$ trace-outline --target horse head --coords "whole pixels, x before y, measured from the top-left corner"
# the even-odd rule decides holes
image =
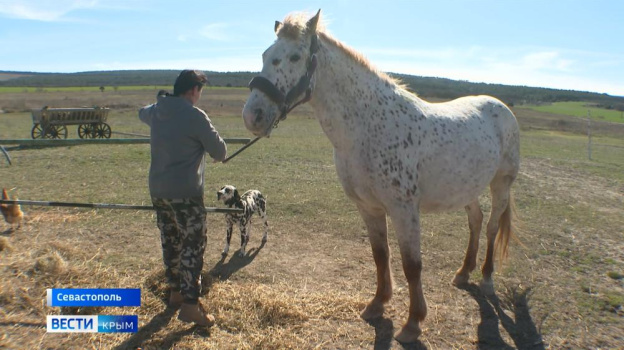
[[[320,11],[307,21],[288,18],[284,23],[275,21],[275,31],[278,39],[262,54],[263,64],[262,72],[249,83],[250,94],[244,106],[242,115],[246,128],[257,136],[269,136],[274,126],[281,120],[296,106],[310,99],[314,83],[313,74],[316,67],[316,54],[318,47],[317,27],[319,22]]]

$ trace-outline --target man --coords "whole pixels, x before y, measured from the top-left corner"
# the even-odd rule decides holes
[[[207,78],[202,72],[194,70],[183,70],[175,81],[173,96],[163,91],[159,92],[156,103],[142,108],[139,112],[139,118],[151,127],[151,162],[149,174],[149,184],[150,194],[157,213],[157,225],[161,232],[161,239],[166,278],[170,288],[169,307],[181,307],[178,319],[208,327],[214,324],[214,317],[206,313],[199,302],[201,290],[201,274],[206,243],[206,213],[203,204],[205,160],[206,152],[216,162],[224,160],[227,153],[226,145],[204,111],[195,106],[202,94],[203,87],[207,82]]]

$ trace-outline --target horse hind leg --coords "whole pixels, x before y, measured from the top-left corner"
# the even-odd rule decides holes
[[[377,283],[377,289],[374,297],[361,313],[361,317],[366,320],[375,319],[373,318],[381,317],[385,309],[384,304],[390,300],[392,295],[392,278],[390,268],[390,254],[387,236],[387,224],[385,212],[381,211],[372,213],[363,209],[358,206],[359,211],[366,225],[372,250],[374,260],[376,265]]]
[[[462,267],[457,271],[452,282],[453,285],[458,286],[465,285],[468,281],[471,273],[476,267],[480,233],[481,231],[483,219],[483,214],[478,199],[476,199],[464,208],[468,216],[470,235],[468,246]]]
[[[494,287],[492,278],[492,274],[494,269],[494,252],[496,247],[500,259],[504,258],[506,252],[509,239],[513,234],[511,229],[512,207],[510,192],[510,187],[514,180],[513,176],[497,174],[490,184],[491,195],[492,199],[492,207],[486,230],[487,238],[487,250],[485,260],[482,269],[483,278],[481,282],[481,289],[486,295],[494,295]]]

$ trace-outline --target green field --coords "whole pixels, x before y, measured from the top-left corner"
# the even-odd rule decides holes
[[[596,107],[584,102],[554,102],[556,103],[541,105],[531,105],[523,106],[537,111],[562,115],[572,116],[582,118],[587,118],[589,113],[590,117],[596,120],[620,123],[624,123],[624,112],[620,111]]]

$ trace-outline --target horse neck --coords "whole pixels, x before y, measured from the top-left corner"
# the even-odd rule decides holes
[[[382,75],[374,71],[341,48],[337,47],[334,43],[322,40],[321,48],[318,53],[318,66],[315,72],[316,77],[313,97],[310,103],[323,130],[330,140],[336,150],[348,150],[352,148],[358,138],[365,137],[372,124],[380,123],[383,110],[387,105],[380,102],[389,99],[401,99],[400,87]]]

